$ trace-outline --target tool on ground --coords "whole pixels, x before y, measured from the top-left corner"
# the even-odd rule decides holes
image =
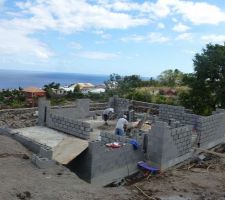
[[[141,169],[149,171],[151,174],[155,174],[160,172],[161,171],[157,168],[149,166],[148,164],[143,161],[138,162],[137,164]]]

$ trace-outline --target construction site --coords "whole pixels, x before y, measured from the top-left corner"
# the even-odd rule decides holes
[[[128,200],[135,199],[170,200],[219,200],[225,199],[225,110],[217,108],[210,117],[197,115],[181,106],[149,103],[125,99],[114,96],[105,103],[93,103],[88,99],[79,99],[71,106],[51,106],[49,101],[43,97],[38,100],[38,108],[6,110],[0,111],[0,170],[0,199],[24,199],[47,200],[54,199],[65,200],[74,199],[124,199]],[[115,129],[118,119],[126,115],[128,122],[124,135],[115,135]],[[105,108],[113,108],[114,112],[106,125],[101,117]]]

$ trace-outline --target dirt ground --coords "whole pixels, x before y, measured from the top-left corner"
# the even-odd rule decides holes
[[[225,199],[225,161],[216,157],[210,157],[209,161],[204,161],[203,164],[194,163],[183,166],[178,169],[171,170],[161,174],[143,178],[139,181],[125,186],[104,188],[89,184],[81,180],[72,172],[68,169],[60,165],[56,165],[49,169],[45,170],[36,168],[30,161],[31,154],[28,150],[18,143],[10,138],[4,136],[0,136],[0,199],[5,200],[90,200],[143,200],[147,199],[158,200],[216,200],[220,200]]]

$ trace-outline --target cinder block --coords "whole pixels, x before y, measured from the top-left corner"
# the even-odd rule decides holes
[[[43,158],[53,159],[52,158],[53,152],[51,148],[46,146],[42,146],[40,149],[39,156]]]
[[[54,165],[55,163],[56,162],[47,158],[43,158],[38,156],[39,155],[33,154],[31,161],[31,162],[37,166],[38,168],[43,169],[48,168]]]

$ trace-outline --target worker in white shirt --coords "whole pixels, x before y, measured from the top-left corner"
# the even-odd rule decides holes
[[[123,115],[123,117],[118,119],[116,126],[115,133],[117,135],[123,136],[125,134],[124,129],[124,127],[128,125],[127,116],[125,115]]]
[[[105,123],[105,125],[108,125],[107,120],[108,122],[110,114],[114,113],[114,109],[112,108],[108,108],[104,110],[102,114],[102,117]]]

